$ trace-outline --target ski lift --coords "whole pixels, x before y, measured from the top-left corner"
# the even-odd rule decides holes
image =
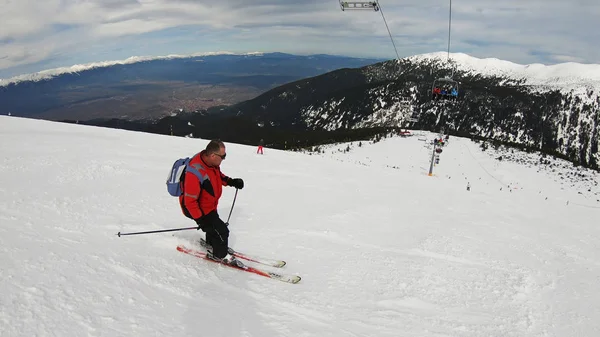
[[[451,78],[454,76],[454,69],[450,77],[439,78],[434,80],[431,91],[432,99],[435,100],[440,98],[445,99],[457,99],[459,91],[459,83]],[[447,59],[448,63],[452,63],[450,59],[450,52],[451,30],[451,16],[452,0],[449,0],[449,14],[448,37],[448,50]]]
[[[356,10],[361,10],[365,9],[370,10],[379,11],[379,7],[376,1],[340,1],[340,5],[343,12],[347,9],[352,10],[358,9]]]
[[[440,78],[434,80],[431,91],[432,97],[434,100],[442,98],[443,99],[457,99],[460,87],[460,83],[448,77]]]

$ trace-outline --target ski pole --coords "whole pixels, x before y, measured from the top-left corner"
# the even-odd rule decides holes
[[[149,231],[140,232],[124,233],[118,232],[117,235],[119,237],[129,235],[148,234],[153,233],[157,233],[175,231],[185,230],[198,229],[198,227],[186,227],[184,228],[178,228],[161,230]],[[227,220],[226,225],[229,225],[229,221],[234,207],[236,199],[237,199],[238,190],[236,187],[236,191],[231,209]]]
[[[226,223],[227,227],[229,225],[229,221],[234,207],[235,203],[237,197],[238,189],[236,188],[235,196],[234,197],[232,206]]]
[[[144,234],[155,233],[166,232],[175,231],[197,229],[199,228],[197,226],[195,227],[178,228],[161,230],[150,231],[140,232],[124,233],[118,232],[117,235],[119,237],[127,235],[133,235]]]

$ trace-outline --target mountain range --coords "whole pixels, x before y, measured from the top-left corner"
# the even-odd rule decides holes
[[[303,147],[335,141],[355,140],[379,134],[389,129],[420,129],[472,137],[498,144],[502,143],[532,150],[540,151],[567,159],[576,164],[597,169],[600,158],[598,152],[599,139],[600,81],[600,66],[570,63],[547,66],[538,64],[520,65],[496,59],[480,59],[464,54],[433,53],[377,63],[358,68],[345,68],[288,83],[270,90],[252,99],[226,107],[214,108],[196,114],[177,114],[150,124],[125,125],[123,121],[106,121],[99,124],[161,133],[209,138],[220,137],[247,144],[256,143],[262,138],[267,139],[271,146],[280,148]],[[432,100],[432,87],[435,80],[451,77],[459,85],[459,100]]]
[[[600,65],[562,64],[550,66],[538,65],[520,65],[495,59],[477,59],[464,54],[452,54],[450,63],[442,53],[410,57],[397,61],[388,61],[356,69],[342,69],[307,80],[296,81],[274,89],[254,99],[230,107],[224,111],[240,116],[246,116],[258,123],[288,128],[304,128],[314,130],[358,129],[368,127],[408,127],[472,135],[561,153],[578,163],[598,165],[598,118],[600,102]],[[460,99],[436,101],[431,99],[432,84],[437,79],[452,75],[460,87]]]
[[[172,55],[161,57],[133,57],[120,61],[109,61],[48,70],[33,74],[28,74],[0,81],[0,114],[8,114],[52,120],[68,119],[87,120],[100,118],[145,119],[155,119],[168,115],[175,110],[194,111],[217,106],[226,106],[250,99],[270,89],[292,81],[325,73],[340,68],[365,66],[380,60],[374,59],[364,59],[341,56],[321,55],[302,56],[279,53],[259,53],[237,54],[221,52],[191,55]]]
[[[521,65],[497,59],[480,59],[464,54],[431,53],[353,67],[342,67],[310,77],[298,75],[298,79],[267,89],[253,98],[229,105],[217,105],[192,111],[188,109],[173,109],[171,115],[154,120],[129,118],[95,119],[82,122],[88,124],[191,137],[216,138],[247,144],[255,144],[264,138],[268,146],[279,148],[298,148],[331,142],[363,139],[392,130],[420,129],[476,138],[484,141],[481,147],[502,143],[536,151],[540,151],[567,159],[576,164],[598,169],[599,155],[600,65],[567,63],[548,66],[540,64]],[[431,93],[435,80],[451,77],[459,87],[459,97],[455,100],[433,100]]]

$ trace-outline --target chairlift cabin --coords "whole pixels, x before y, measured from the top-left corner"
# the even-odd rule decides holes
[[[349,10],[365,10],[363,9],[370,10],[379,11],[379,7],[376,1],[340,1],[340,4],[342,11]]]
[[[446,77],[445,78],[441,78],[434,80],[431,92],[433,100],[444,99],[457,99],[459,91],[460,83],[450,78]]]

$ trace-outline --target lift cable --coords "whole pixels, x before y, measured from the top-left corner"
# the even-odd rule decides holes
[[[378,0],[376,0],[377,6],[378,6],[385,24],[387,30],[392,43],[397,57],[398,62],[400,59],[397,49],[395,44],[390,30],[386,20],[382,9],[380,4]]]

